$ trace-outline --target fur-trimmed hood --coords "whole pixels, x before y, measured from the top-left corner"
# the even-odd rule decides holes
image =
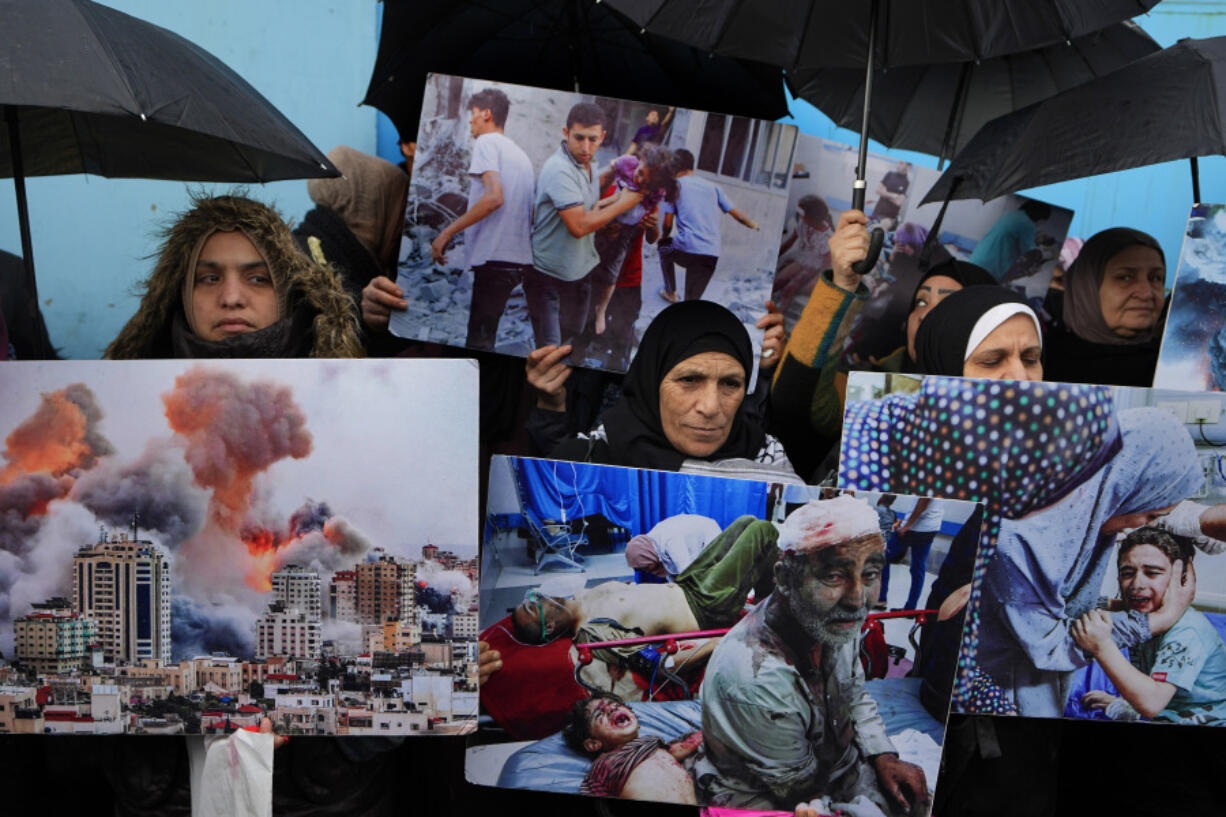
[[[289,320],[302,308],[315,313],[311,325],[315,337],[309,351],[311,357],[360,357],[365,355],[360,341],[356,307],[335,271],[298,251],[289,228],[276,209],[242,196],[195,197],[192,208],[180,216],[163,232],[163,240],[154,269],[144,285],[144,293],[138,310],[105,351],[105,358],[128,359],[173,357],[172,324],[182,313],[183,282],[201,237],[219,228],[241,230],[253,241],[268,264],[280,299],[282,320]]]

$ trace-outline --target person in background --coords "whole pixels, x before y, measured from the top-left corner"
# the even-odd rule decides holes
[[[815,195],[806,195],[799,200],[795,227],[792,232],[781,244],[779,254],[781,266],[773,283],[772,298],[785,313],[796,296],[809,296],[821,271],[831,268],[829,241],[834,232],[834,225],[828,205],[822,197]]]
[[[629,566],[665,580],[673,580],[693,562],[706,546],[720,534],[722,529],[714,519],[696,514],[676,514],[659,522],[646,533],[632,537],[626,546],[625,557]]]
[[[666,134],[675,114],[675,107],[669,107],[662,120],[659,111],[655,108],[649,109],[645,115],[645,124],[637,130],[629,147],[626,152],[631,155],[635,155],[648,145],[658,145],[662,143],[662,137]]]
[[[885,609],[888,596],[889,570],[888,565],[909,553],[911,583],[907,599],[901,610],[915,610],[925,581],[927,560],[932,543],[940,529],[943,513],[940,505],[930,498],[919,498],[903,524],[896,529],[885,545],[887,566],[882,574],[881,591],[874,608]]]
[[[910,162],[900,161],[894,169],[886,173],[876,189],[878,199],[869,220],[887,231],[893,230],[897,224],[902,208],[905,203],[910,181],[908,176],[911,166]]]
[[[414,163],[417,146],[417,141],[407,141],[402,138],[398,140],[398,146],[403,158],[404,159],[396,166],[403,171],[405,175],[411,177]]]
[[[838,359],[862,307],[869,301],[869,291],[852,265],[866,256],[869,240],[868,219],[861,211],[845,210],[830,241],[832,268],[822,273],[799,320],[793,328],[770,389],[770,414],[773,432],[779,437],[798,473],[810,481],[820,480],[828,469],[821,465],[829,453],[836,450],[841,433],[847,369]],[[915,335],[929,310],[951,293],[969,287],[995,283],[987,271],[962,261],[950,260],[929,269],[918,282],[905,326],[906,344],[877,363],[875,369],[892,372],[915,372],[919,369],[914,360]]]
[[[989,271],[997,281],[1002,280],[1016,260],[1025,252],[1035,246],[1038,224],[1051,217],[1051,207],[1043,202],[1026,199],[1018,209],[1002,215],[977,244],[969,261]]]
[[[951,293],[933,308],[916,332],[915,343],[918,370],[924,374],[1019,380],[1044,380],[1042,334],[1039,320],[1024,298],[1011,290],[994,286],[979,286]]]
[[[464,232],[465,264],[473,270],[473,286],[465,347],[487,351],[494,351],[499,322],[513,289],[521,283],[532,262],[531,229],[535,178],[531,161],[521,147],[503,134],[511,103],[501,90],[486,88],[474,94],[469,100],[470,130],[474,140],[468,171],[470,179],[467,211],[442,229],[430,246],[435,264],[445,263],[447,247],[458,233]]]
[[[1065,275],[1063,303],[1059,322],[1052,325],[1048,336],[1047,374],[1052,381],[1130,386],[1152,386],[1161,339],[1166,267],[1162,248],[1152,236],[1134,229],[1121,227],[1101,231],[1087,240]]]
[[[1062,320],[1065,283],[1065,274],[1075,260],[1085,242],[1081,238],[1069,236],[1065,239],[1058,257],[1058,261],[1052,271],[1052,275],[1042,308],[1046,314],[1045,320],[1049,322],[1058,322]]]
[[[346,289],[358,303],[367,300],[366,290],[382,293],[393,287],[403,231],[408,183],[408,178],[389,162],[345,146],[336,146],[327,156],[344,175],[336,178],[314,179],[307,181],[308,194],[316,205],[292,232],[300,249],[317,263],[331,266],[340,274]],[[404,344],[375,328],[384,329],[367,323],[362,336],[369,355],[386,356],[399,351]]]
[[[749,229],[757,231],[761,227],[742,211],[736,208],[717,185],[694,174],[695,162],[693,154],[685,149],[675,150],[678,191],[675,204],[666,203],[660,207],[664,217],[662,233],[670,241],[666,244],[662,238],[659,253],[664,286],[660,293],[661,297],[673,304],[678,300],[674,266],[682,266],[686,271],[684,300],[695,300],[701,298],[716,268],[721,250],[720,215],[726,213]]]

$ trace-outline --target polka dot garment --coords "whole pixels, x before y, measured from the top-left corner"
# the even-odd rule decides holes
[[[982,691],[991,685],[975,665],[979,634],[979,602],[985,569],[994,554],[1002,518],[1016,518],[1055,502],[1102,467],[1120,447],[1111,388],[1099,386],[928,377],[916,394],[895,394],[878,401],[854,403],[847,406],[840,460],[839,487],[873,491],[886,491],[983,502],[985,510],[953,696],[955,708],[965,711],[995,710]]]

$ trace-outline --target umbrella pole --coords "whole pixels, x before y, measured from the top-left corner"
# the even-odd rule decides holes
[[[942,139],[938,161],[938,171],[942,169],[947,156],[952,156],[956,149],[957,134],[960,129],[960,115],[964,105],[972,63],[967,62],[962,65],[959,78],[950,112]]]
[[[42,329],[43,321],[38,305],[38,300],[32,253],[32,242],[29,224],[29,216],[19,129],[19,123],[15,106],[10,105],[5,107],[5,119],[9,137],[14,186],[16,195],[23,263],[26,280],[26,290],[28,294],[27,310],[35,317],[38,328]],[[42,342],[42,331],[35,340],[38,346],[40,358],[47,359],[51,357],[51,349],[45,348]]]
[[[1190,157],[1191,174],[1192,176],[1193,198],[1193,205],[1200,204],[1202,201],[1200,191],[1198,163],[1198,157]]]
[[[944,200],[919,254],[919,265],[921,270],[926,270],[930,268],[931,254],[940,243],[939,234],[948,207],[964,177],[958,176],[954,180]]]
[[[861,127],[856,178],[853,186],[852,209],[864,211],[866,192],[866,170],[871,98],[875,51],[875,40],[877,24],[877,0],[871,0],[869,14],[868,42]],[[867,254],[864,259],[852,265],[853,271],[860,275],[867,274],[875,265],[884,241],[884,231],[879,228],[873,229]]]
[[[26,283],[30,292],[36,293],[32,256],[32,242],[29,227],[29,217],[19,131],[19,124],[14,105],[5,107],[5,119],[9,135],[10,151],[12,159],[13,179],[16,197],[24,266],[27,279]]]

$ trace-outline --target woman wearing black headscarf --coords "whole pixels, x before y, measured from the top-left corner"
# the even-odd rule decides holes
[[[553,458],[668,470],[721,470],[719,463],[735,459],[751,469],[763,468],[790,473],[790,466],[764,431],[761,419],[746,397],[748,379],[753,368],[753,348],[746,328],[729,310],[711,301],[684,301],[666,308],[649,324],[624,379],[620,399],[604,412],[601,425],[592,431],[564,440],[549,452]]]
[[[980,286],[952,293],[932,309],[916,333],[914,344],[919,372],[925,374],[974,377],[992,379],[1043,380],[1042,337],[1038,317],[1021,296],[1004,287]]]
[[[1047,343],[1047,379],[1056,381],[1151,387],[1161,339],[1164,298],[1165,262],[1161,247],[1151,235],[1129,228],[1112,228],[1091,236],[1065,275],[1062,320],[1050,330]]]

